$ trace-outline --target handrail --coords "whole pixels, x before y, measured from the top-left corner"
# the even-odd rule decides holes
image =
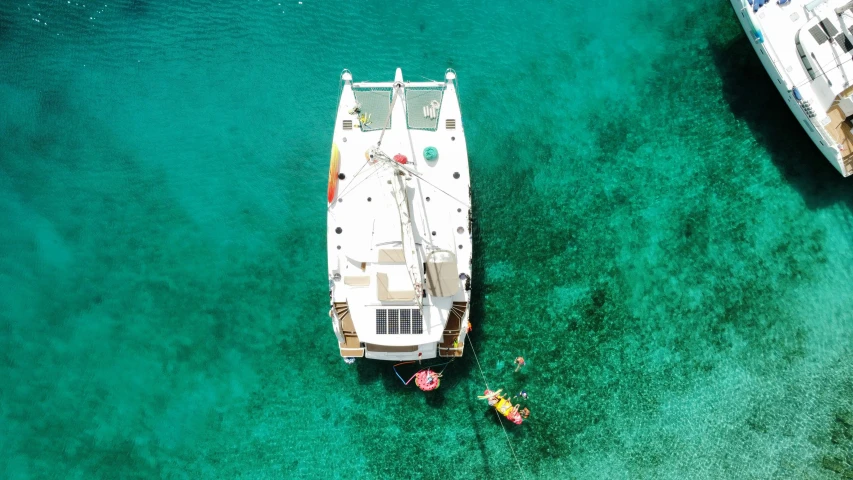
[[[761,40],[755,37],[754,41],[766,47],[767,55],[776,70],[786,80],[786,88],[790,89],[797,87],[785,68],[779,68],[781,65],[780,57],[774,47],[772,42],[765,42],[762,35]],[[834,145],[838,148],[839,142],[828,133],[825,128],[808,115],[803,106],[803,101],[809,100],[804,98],[802,102],[797,102],[801,110],[809,121],[813,128],[815,128],[821,138],[829,145]],[[757,17],[747,11],[747,15],[755,29],[760,32],[763,26]],[[747,10],[745,0],[741,0],[744,6],[741,11]],[[811,3],[822,3],[822,0]],[[822,65],[818,62],[818,66],[822,69]],[[826,77],[824,72],[823,76]]]
[[[778,67],[782,62],[778,60],[780,57],[773,46],[772,42],[765,42],[762,34],[761,41],[757,38],[753,40],[761,44],[769,47],[769,50],[772,55],[768,55],[774,65]],[[782,74],[785,78],[786,82],[786,87],[794,87],[795,84],[786,69],[782,68],[777,68],[777,72],[785,72]],[[760,32],[763,26],[757,17],[747,12],[751,22],[756,28]],[[743,6],[742,11],[748,9]],[[742,0],[743,3],[745,0]]]
[[[345,339],[343,335],[340,319],[338,317],[334,305],[332,305],[329,312],[329,316],[331,317],[332,321],[333,330],[337,339],[339,343],[345,343]]]
[[[839,145],[841,145],[839,141],[835,138],[831,136],[823,125],[819,125],[812,119],[810,119],[810,123],[814,126],[822,138],[830,145],[835,145],[837,149]]]

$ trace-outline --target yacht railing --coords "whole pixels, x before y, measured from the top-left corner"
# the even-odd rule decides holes
[[[837,139],[834,138],[829,134],[824,126],[817,123],[812,118],[810,122],[817,131],[821,137],[827,144],[829,146],[833,146],[837,149],[839,149],[840,145]]]
[[[748,18],[753,29],[754,38],[753,41],[760,44],[759,48],[765,47],[768,57],[776,70],[783,78],[786,84],[786,88],[793,93],[797,89],[786,68],[781,68],[781,63],[777,60],[781,58],[775,50],[772,42],[765,42],[762,31],[762,26],[760,21],[755,15],[751,15],[748,10],[750,8],[746,0],[741,0],[742,5],[741,14]],[[826,142],[828,146],[833,146],[838,150],[840,143],[828,133],[824,127],[816,120],[816,116],[814,112],[810,107],[810,103],[808,99],[801,98],[797,99],[799,92],[796,92],[795,97],[800,108],[809,120],[807,127],[816,130],[820,137]],[[825,3],[826,0],[817,0],[812,2],[806,8],[810,7],[815,8],[820,4]]]
[[[741,11],[746,13],[754,30],[754,41],[761,44],[768,52],[768,56],[778,72],[785,78],[786,86],[789,89],[793,87],[794,83],[789,74],[785,68],[780,68],[780,61],[777,59],[781,58],[775,50],[772,42],[766,42],[761,32],[763,26],[758,18],[754,15],[750,15],[747,8],[746,0],[742,0],[743,7]]]
[[[794,98],[801,110],[808,120],[806,127],[816,130],[820,137],[825,141],[828,146],[834,146],[838,149],[839,141],[831,136],[817,118],[816,112],[812,109],[810,100],[802,96],[798,89],[794,88],[792,91]]]

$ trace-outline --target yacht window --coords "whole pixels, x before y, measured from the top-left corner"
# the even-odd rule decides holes
[[[795,42],[798,54],[800,57],[802,63],[810,77],[813,81],[816,77],[816,74],[811,65],[801,45],[799,38],[799,31],[795,38]]]

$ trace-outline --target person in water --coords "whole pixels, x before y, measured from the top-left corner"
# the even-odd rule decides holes
[[[486,390],[482,396],[478,396],[479,399],[484,399],[488,401],[489,406],[495,406],[498,402],[501,397],[501,393],[502,389],[496,391]]]
[[[427,374],[425,378],[425,382],[428,386],[429,385],[437,381],[442,375],[439,373],[435,372],[431,370],[427,370]]]
[[[516,404],[518,405],[514,405],[512,409],[506,416],[510,421],[516,424],[521,424],[523,420],[523,415],[519,411],[520,405]]]
[[[517,366],[516,367],[515,372],[518,372],[524,365],[525,367],[525,361],[523,357],[520,356],[516,358],[514,362]]]
[[[478,396],[478,398],[487,400],[488,404],[496,409],[498,413],[506,417],[507,419],[516,424],[521,424],[523,420],[523,413],[519,411],[520,405],[513,405],[511,401],[500,395],[501,390],[496,391],[486,390],[482,396]]]

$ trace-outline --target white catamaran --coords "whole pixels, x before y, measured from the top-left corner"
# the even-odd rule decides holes
[[[394,82],[354,83],[350,71],[344,70],[334,131],[328,187],[327,240],[330,295],[332,323],[342,357],[350,361],[357,357],[387,360],[413,360],[461,356],[469,324],[472,249],[469,168],[455,72],[447,70],[444,81],[404,82],[401,70],[397,68]]]
[[[740,22],[750,38],[758,56],[779,91],[814,143],[835,168],[845,177],[853,174],[853,134],[850,127],[853,114],[853,17],[853,0],[815,0],[808,2],[797,0],[731,0]]]

